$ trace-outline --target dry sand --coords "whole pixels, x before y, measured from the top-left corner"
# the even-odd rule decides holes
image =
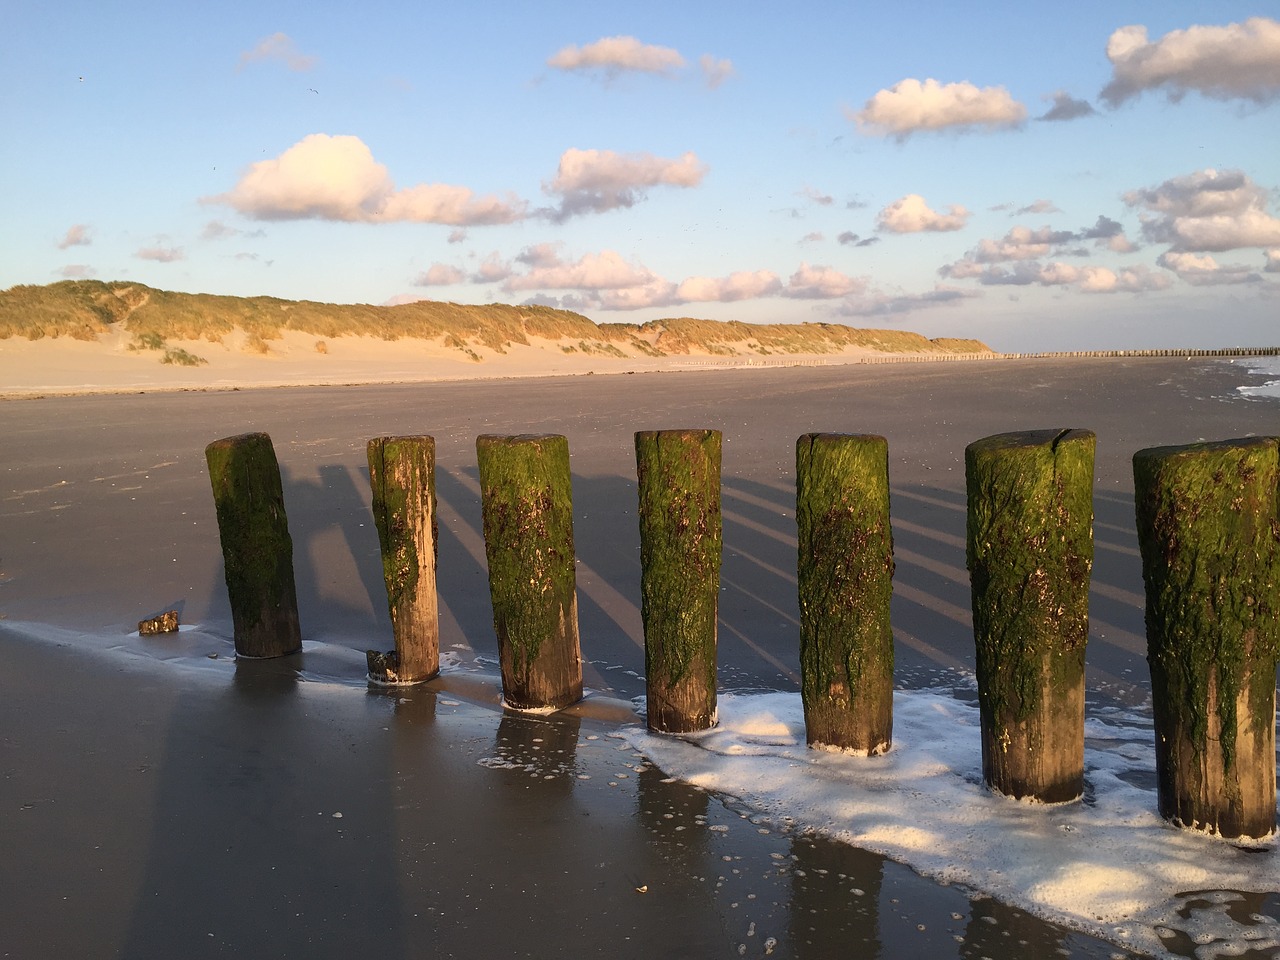
[[[364,441],[380,434],[431,432],[438,439],[442,646],[481,679],[496,655],[484,571],[473,441],[478,433],[561,432],[569,438],[573,461],[582,632],[588,686],[623,701],[643,693],[632,431],[702,425],[723,429],[725,546],[720,657],[722,686],[797,689],[793,480],[794,438],[811,430],[883,433],[890,443],[897,570],[894,606],[899,681],[910,686],[959,684],[973,661],[964,557],[963,446],[1005,430],[1075,426],[1099,433],[1090,699],[1146,697],[1140,568],[1134,536],[1130,455],[1143,446],[1277,431],[1280,407],[1234,396],[1235,372],[1215,361],[1073,360],[823,367],[9,400],[0,404],[5,476],[0,488],[3,746],[0,955],[29,957],[348,956],[357,949],[387,956],[831,957],[837,950],[896,956],[1112,956],[1114,948],[920,879],[894,863],[791,832],[785,821],[751,823],[732,801],[671,783],[609,737],[611,723],[588,716],[536,720],[505,715],[450,686],[389,693],[363,686],[361,649],[390,644],[364,461]],[[228,661],[230,625],[202,447],[211,439],[250,430],[270,432],[283,468],[307,652],[264,664]],[[138,618],[175,605],[195,628],[171,642],[129,636]]]
[[[241,330],[218,341],[169,341],[166,349],[205,361],[197,366],[165,361],[166,350],[137,350],[131,333],[118,329],[91,342],[66,338],[31,340],[14,337],[0,339],[0,396],[16,396],[170,390],[224,389],[279,386],[392,383],[642,372],[705,367],[827,365],[881,361],[894,358],[859,346],[824,355],[749,356],[727,357],[700,353],[677,357],[623,357],[586,353],[578,342],[531,338],[528,345],[509,345],[502,352],[472,344],[465,353],[440,342],[407,339],[391,341],[368,337],[322,338],[289,330],[267,344],[266,352],[253,351]]]

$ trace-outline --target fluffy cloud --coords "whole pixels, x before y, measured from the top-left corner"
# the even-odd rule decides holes
[[[564,47],[547,60],[547,65],[558,70],[595,73],[610,81],[625,72],[636,72],[669,77],[677,75],[686,68],[686,60],[678,51],[672,48],[643,43],[635,37],[622,35],[604,38],[580,47],[573,45]],[[713,90],[736,74],[732,61],[704,53],[698,60],[697,68],[705,84]]]
[[[503,289],[509,292],[544,289],[602,291],[644,286],[659,278],[646,268],[629,264],[617,251],[605,250],[598,254],[587,254],[574,263],[548,256],[544,246],[535,255],[535,262],[528,271],[522,274],[513,274],[503,282]]]
[[[1096,113],[1095,109],[1087,101],[1075,99],[1064,91],[1058,90],[1044,99],[1052,100],[1052,105],[1048,111],[1036,119],[1043,121],[1058,122],[1076,119]]]
[[[474,283],[494,283],[502,281],[511,276],[513,272],[512,265],[502,260],[497,253],[493,251],[481,263],[471,278]]]
[[[218,220],[212,220],[207,223],[200,233],[200,238],[204,240],[214,240],[223,239],[238,235],[240,231],[234,228],[229,227]]]
[[[971,212],[962,206],[952,205],[946,215],[931,210],[920,195],[910,194],[890,204],[878,214],[877,221],[881,230],[897,233],[938,232],[956,231],[963,228]]]
[[[704,54],[698,59],[704,80],[708,87],[714,89],[735,75],[735,70],[731,61],[727,59],[719,59],[709,54]]]
[[[1053,202],[1046,199],[1039,199],[1030,204],[1017,210],[1014,215],[1060,213],[1061,211]]]
[[[466,187],[439,184],[419,185],[398,191],[385,166],[375,161],[369,148],[356,136],[311,134],[274,159],[254,163],[229,193],[210,198],[206,202],[223,203],[254,219],[271,220],[317,219],[353,222],[385,222],[402,221],[447,224],[456,226],[509,223],[526,217],[526,203],[513,197],[477,196]]]
[[[722,278],[693,277],[685,280],[676,287],[676,296],[683,302],[731,302],[778,294],[782,285],[776,274],[767,270],[736,272]]]
[[[91,266],[83,264],[67,264],[58,271],[58,275],[68,279],[85,279],[93,276],[97,273]]]
[[[546,214],[558,223],[575,215],[630,207],[643,198],[647,189],[655,186],[694,187],[701,183],[708,169],[691,151],[676,159],[667,159],[644,153],[621,154],[606,150],[583,150],[572,148],[562,153],[556,177],[543,185],[544,192],[561,197],[560,205]]]
[[[185,251],[180,247],[158,245],[144,247],[134,252],[134,256],[139,259],[164,263],[177,262],[185,259]]]
[[[1138,25],[1125,26],[1112,33],[1105,50],[1113,68],[1113,77],[1101,93],[1101,98],[1113,107],[1147,90],[1164,88],[1175,101],[1191,90],[1216,99],[1243,98],[1265,103],[1280,94],[1280,22],[1259,16],[1224,26],[1196,26],[1170,32],[1155,42],[1149,41],[1146,27]]]
[[[1280,248],[1267,250],[1264,253],[1266,264],[1263,272],[1272,273],[1280,273]]]
[[[241,70],[251,63],[268,60],[281,62],[291,70],[301,72],[311,70],[317,62],[315,57],[301,54],[290,37],[280,31],[260,40],[255,47],[241,54],[237,69]]]
[[[607,75],[615,75],[624,71],[635,71],[658,74],[670,74],[684,67],[685,61],[679,52],[671,48],[645,44],[632,36],[615,36],[601,39],[581,47],[567,45],[547,60],[548,66],[563,70],[602,71]]]
[[[1153,242],[1169,243],[1175,251],[1217,252],[1250,247],[1268,248],[1280,245],[1280,220],[1267,212],[1268,193],[1241,171],[1205,170],[1168,180],[1156,187],[1132,191],[1125,194],[1124,199],[1129,206],[1145,211],[1142,228],[1144,236]]]
[[[794,274],[790,277],[786,286],[781,292],[783,296],[796,299],[836,299],[865,290],[867,283],[865,279],[851,277],[827,266],[811,266],[803,262]]]
[[[863,110],[850,115],[863,133],[892,136],[903,139],[917,132],[952,128],[962,130],[977,128],[995,129],[1019,126],[1027,117],[1026,107],[1014,100],[1004,87],[980,88],[968,82],[942,84],[933,79],[920,80],[908,78],[889,89],[880,91],[867,101]]]
[[[934,290],[919,294],[900,295],[872,294],[848,298],[836,311],[838,315],[848,317],[895,316],[930,307],[957,304],[965,300],[983,296],[980,292],[938,285]]]
[[[1011,268],[995,265],[983,265],[961,260],[962,267],[943,268],[944,275],[956,278],[973,278],[985,286],[1021,286],[1070,287],[1085,293],[1143,292],[1168,288],[1172,283],[1166,275],[1155,273],[1142,265],[1115,270],[1099,266],[1077,266],[1057,261],[1046,264],[1027,261],[1018,262]]]
[[[446,286],[458,284],[465,280],[465,274],[456,267],[440,263],[434,263],[425,271],[420,272],[412,282],[416,286]]]
[[[86,246],[91,244],[92,240],[88,226],[84,224],[73,224],[66,232],[64,236],[57,244],[58,249],[65,250],[74,246]]]
[[[1258,273],[1243,265],[1219,265],[1213,257],[1207,254],[1182,253],[1174,251],[1167,251],[1158,258],[1157,263],[1161,266],[1176,273],[1181,279],[1190,284],[1198,286],[1237,284],[1261,281],[1262,277]]]

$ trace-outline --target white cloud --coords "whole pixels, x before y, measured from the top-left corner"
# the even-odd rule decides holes
[[[474,283],[496,283],[504,280],[512,275],[513,269],[510,263],[502,260],[498,253],[492,252],[483,260],[471,278]]]
[[[1244,98],[1263,103],[1280,95],[1280,22],[1259,16],[1242,22],[1219,26],[1196,25],[1171,32],[1154,42],[1149,41],[1146,26],[1132,25],[1120,28],[1110,36],[1106,50],[1114,75],[1100,95],[1112,107],[1147,90],[1164,88],[1175,101],[1191,90],[1216,99]]]
[[[550,259],[543,254],[527,273],[510,275],[503,284],[503,289],[509,292],[544,289],[561,290],[615,290],[646,285],[659,278],[646,268],[629,264],[617,251],[605,250],[598,254],[587,254],[575,262],[567,262],[558,258]]]
[[[1280,220],[1267,211],[1268,193],[1240,171],[1206,170],[1167,180],[1157,187],[1131,191],[1123,195],[1126,204],[1156,214],[1144,217],[1142,230],[1145,237],[1154,242],[1169,243],[1177,251],[1217,252],[1250,247],[1268,248],[1280,245]]]
[[[727,59],[719,59],[709,54],[704,54],[699,58],[699,63],[704,79],[708,87],[714,89],[735,75],[735,70],[731,61]]]
[[[675,295],[683,302],[729,302],[775,295],[781,291],[782,285],[776,274],[767,270],[736,272],[721,278],[697,277],[688,278],[678,285]]]
[[[74,246],[86,246],[91,244],[92,240],[88,226],[84,224],[73,224],[66,232],[64,236],[57,244],[58,249],[64,250]]]
[[[1052,105],[1048,111],[1036,119],[1043,121],[1058,122],[1076,119],[1096,113],[1092,105],[1086,101],[1073,98],[1065,91],[1059,90],[1043,98],[1052,101]]]
[[[1027,110],[1002,87],[980,88],[968,82],[942,84],[933,79],[920,80],[907,78],[889,89],[880,91],[867,101],[863,110],[850,115],[864,134],[889,135],[902,139],[916,132],[954,128],[960,130],[979,128],[995,129],[1019,126],[1026,118]]]
[[[434,263],[425,271],[420,272],[412,282],[416,286],[449,286],[462,283],[466,278],[461,270],[453,266],[441,263]]]
[[[1269,273],[1280,273],[1280,248],[1263,251],[1266,262],[1264,272]]]
[[[1061,211],[1052,201],[1045,199],[1038,199],[1030,204],[1017,210],[1014,215],[1037,214],[1061,213]]]
[[[165,263],[180,261],[185,259],[185,251],[180,247],[157,245],[141,248],[134,253],[135,258]]]
[[[563,70],[599,70],[610,76],[623,71],[635,71],[659,74],[671,74],[683,67],[686,62],[679,52],[671,48],[646,44],[631,36],[605,37],[582,47],[567,45],[547,60],[548,66]]]
[[[313,56],[303,54],[298,51],[292,39],[281,31],[261,39],[255,47],[241,54],[237,69],[241,70],[251,63],[267,60],[277,61],[284,64],[291,70],[301,72],[311,70],[318,60]]]
[[[229,227],[218,220],[213,220],[208,222],[202,230],[200,234],[201,239],[206,240],[213,240],[222,239],[238,235],[240,231],[234,228]]]
[[[877,220],[880,229],[896,233],[937,232],[957,231],[963,228],[971,213],[962,206],[952,205],[946,215],[931,210],[919,194],[909,194],[885,207],[878,215]]]
[[[866,279],[852,277],[832,268],[824,266],[812,266],[803,262],[789,279],[785,288],[782,292],[783,296],[796,299],[835,299],[863,291],[867,285]]]
[[[575,215],[630,207],[644,198],[646,189],[657,186],[688,188],[699,186],[708,169],[692,151],[676,159],[668,159],[645,153],[620,154],[609,150],[585,150],[570,148],[562,154],[555,178],[542,186],[546,193],[561,196],[560,206],[546,213],[558,223]]]
[[[509,223],[526,217],[526,204],[514,197],[477,196],[466,187],[439,184],[423,185],[397,190],[385,166],[375,161],[369,148],[356,136],[311,134],[274,159],[254,163],[229,193],[210,198],[204,202],[225,203],[250,218],[268,220],[316,219],[353,222],[386,222],[403,221],[446,224],[456,226]]]
[[[968,261],[961,261],[939,271],[955,279],[975,278],[984,286],[1024,286],[1069,287],[1085,293],[1114,293],[1127,292],[1138,293],[1166,289],[1172,284],[1168,275],[1156,273],[1143,266],[1115,269],[1099,266],[1078,266],[1056,261],[1045,264],[1027,261],[1018,261],[1010,268],[999,265],[981,265]]]
[[[997,263],[1001,262],[1038,259],[1048,255],[1053,248],[1078,239],[1078,235],[1070,231],[1055,231],[1046,226],[1034,230],[1024,226],[1015,226],[1000,240],[983,239],[967,258],[978,263]]]
[[[981,297],[981,292],[939,285],[934,290],[919,294],[891,295],[880,293],[849,297],[836,311],[839,316],[858,317],[900,315],[924,308],[958,304],[965,300]]]
[[[58,275],[68,279],[83,279],[91,277],[95,275],[96,271],[93,267],[83,264],[67,264],[58,271]]]
[[[1219,265],[1212,255],[1167,251],[1158,258],[1157,263],[1161,266],[1176,273],[1181,279],[1190,284],[1200,286],[1234,284],[1256,282],[1262,279],[1258,273],[1243,265]]]

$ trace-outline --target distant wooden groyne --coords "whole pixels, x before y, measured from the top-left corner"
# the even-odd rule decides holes
[[[1280,346],[1266,347],[1239,347],[1216,349],[1187,348],[1036,352],[989,352],[898,354],[840,358],[826,358],[775,356],[747,357],[711,357],[678,361],[676,367],[728,368],[816,367],[855,364],[883,364],[1046,359],[1173,358],[1224,358],[1280,356]]]

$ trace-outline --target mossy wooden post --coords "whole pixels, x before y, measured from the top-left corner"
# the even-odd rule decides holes
[[[712,728],[716,721],[716,647],[722,537],[720,497],[721,432],[714,430],[693,429],[637,432],[636,437],[641,555],[641,611],[644,624],[648,728],[657,732],[682,733]]]
[[[1088,595],[1093,554],[1092,499],[1095,435],[1087,430],[1048,430],[1003,434],[976,441],[966,448],[967,515],[967,560],[970,573],[981,723],[984,778],[990,787],[1011,797],[1063,803],[1081,797],[1083,786],[1084,661],[1088,630]]]
[[[417,683],[434,677],[439,671],[438,601],[436,584],[437,540],[434,439],[428,436],[378,437],[367,442],[367,455],[372,493],[372,510],[379,539],[395,649],[387,653],[367,651],[370,678],[389,683]]]
[[[1276,815],[1275,684],[1280,630],[1280,439],[1271,437],[1146,449],[1134,454],[1135,503],[1146,593],[1146,625],[1155,722],[1158,800],[1161,815],[1174,823],[1230,837],[1262,837],[1274,832]]]
[[[889,615],[894,567],[889,505],[888,444],[883,437],[816,433],[799,437],[796,449],[799,603],[801,630],[800,659],[807,740],[810,745],[866,755],[882,754],[891,746],[894,649]]]
[[[235,651],[240,656],[263,658],[282,656],[299,651],[301,644],[293,566],[292,541],[288,530],[279,468],[270,438],[266,433],[250,433],[214,441],[207,446],[206,453],[224,559],[225,576],[233,619]]]
[[[477,440],[485,545],[505,704],[519,710],[562,709],[582,697],[582,671],[578,626],[568,439],[559,435],[481,436]]]

